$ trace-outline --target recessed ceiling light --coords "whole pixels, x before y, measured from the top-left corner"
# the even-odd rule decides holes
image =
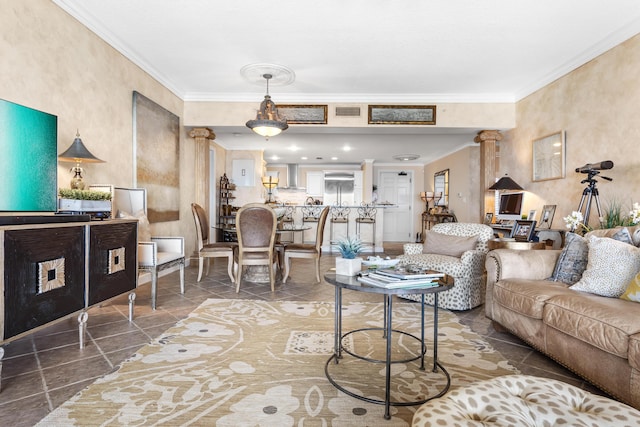
[[[302,155],[301,160],[306,160],[309,158],[307,156],[303,156]]]
[[[276,155],[272,155],[274,156],[271,156],[271,160],[277,160],[280,158]]]
[[[349,146],[344,146],[343,148],[343,152],[344,151],[346,152],[351,151],[351,147]]]
[[[333,161],[338,160],[338,157],[334,157],[336,156],[332,157],[331,156],[331,160],[335,160]]]
[[[298,147],[294,145],[290,146],[289,149],[290,151],[294,151],[294,152],[299,150],[299,147]]]
[[[412,161],[418,159],[420,156],[416,154],[402,154],[400,155],[395,155],[394,154],[393,159],[401,161]]]

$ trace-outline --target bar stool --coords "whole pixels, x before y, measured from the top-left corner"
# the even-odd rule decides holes
[[[372,252],[375,253],[376,251],[376,244],[375,240],[376,230],[376,215],[377,211],[373,204],[370,204],[363,202],[360,207],[357,208],[357,212],[358,216],[355,221],[356,221],[356,234],[361,240],[363,244],[372,246]],[[361,226],[364,224],[370,224],[372,228],[371,240],[367,240],[363,239],[361,232]]]
[[[349,235],[349,220],[350,208],[346,206],[342,205],[335,205],[330,208],[330,246],[330,252],[334,251],[333,250],[333,245],[339,242],[334,234],[334,224],[344,224],[346,228],[345,234],[340,236],[348,239]]]
[[[306,205],[301,208],[302,214],[302,223],[303,227],[308,224],[311,223],[311,224],[315,223],[317,227],[322,209],[322,205]],[[303,242],[312,242],[310,241],[305,241],[304,236],[306,233],[305,231],[303,234]],[[313,235],[315,239],[315,230]]]

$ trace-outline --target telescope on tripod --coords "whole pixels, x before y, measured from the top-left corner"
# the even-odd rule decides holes
[[[581,199],[577,210],[583,214],[583,223],[588,226],[592,200],[595,201],[599,222],[602,227],[602,211],[599,196],[599,192],[596,186],[597,181],[595,177],[600,174],[600,170],[605,170],[612,169],[614,165],[612,161],[608,160],[597,163],[590,163],[575,169],[576,173],[584,173],[589,176],[581,181],[581,184],[587,183],[587,187],[583,191]],[[612,181],[612,178],[604,176],[599,177],[608,181]]]

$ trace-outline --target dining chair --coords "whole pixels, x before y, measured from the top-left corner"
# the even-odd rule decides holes
[[[283,280],[283,284],[285,283],[289,275],[291,259],[294,258],[301,258],[314,259],[315,263],[316,277],[317,282],[320,282],[320,265],[321,249],[323,241],[324,231],[325,225],[329,211],[329,206],[325,206],[321,211],[318,220],[318,225],[316,231],[316,238],[314,243],[289,244],[284,247],[284,266],[285,270]]]
[[[198,276],[197,281],[200,282],[202,278],[204,264],[206,259],[206,274],[208,277],[210,264],[210,258],[228,258],[228,274],[233,284],[234,280],[233,269],[234,263],[234,255],[237,250],[238,243],[232,242],[209,242],[210,232],[210,228],[205,210],[198,203],[192,203],[191,206],[196,228],[197,248],[197,254],[199,262]]]
[[[238,241],[236,285],[236,292],[239,292],[244,266],[267,266],[269,273],[269,279],[272,293],[275,289],[275,273],[274,268],[277,263],[274,256],[277,221],[276,212],[270,206],[260,203],[250,203],[241,207],[236,216],[236,225]]]

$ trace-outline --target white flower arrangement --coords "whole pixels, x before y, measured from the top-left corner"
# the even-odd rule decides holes
[[[632,204],[632,209],[629,214],[630,218],[629,219],[631,224],[634,225],[640,223],[640,203],[636,202]]]
[[[591,228],[583,223],[584,219],[583,214],[578,211],[573,211],[570,215],[563,218],[564,222],[566,223],[566,227],[572,231],[583,229],[585,231],[591,231]]]

